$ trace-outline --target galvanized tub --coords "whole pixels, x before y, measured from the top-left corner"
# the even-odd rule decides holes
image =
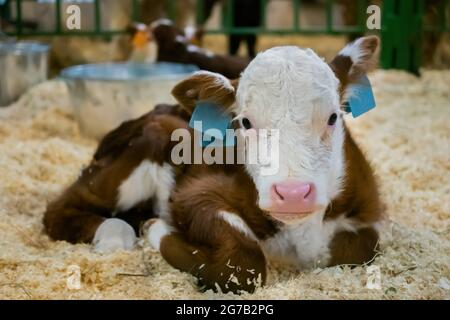
[[[71,102],[73,106],[75,116],[79,124],[81,130],[85,135],[95,139],[100,139],[108,132],[127,120],[138,117],[145,113],[150,111],[159,103],[176,103],[171,94],[173,87],[181,80],[198,70],[197,66],[169,63],[142,64],[136,63],[106,63],[104,64],[93,64],[81,65],[64,69],[61,73],[61,77],[66,80],[69,90]]]
[[[30,87],[47,79],[48,75],[48,53],[49,47],[44,44],[36,42],[30,42],[24,41],[22,42],[0,42],[0,106],[7,106],[13,102]]]

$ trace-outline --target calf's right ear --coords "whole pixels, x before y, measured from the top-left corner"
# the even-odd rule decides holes
[[[198,71],[188,78],[177,84],[172,91],[172,94],[184,109],[190,113],[192,113],[198,101],[207,101],[216,104],[225,110],[231,107],[234,103],[237,84],[236,80],[231,81],[222,75],[206,71]]]

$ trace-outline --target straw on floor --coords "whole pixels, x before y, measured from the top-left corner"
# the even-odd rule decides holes
[[[366,266],[344,266],[299,272],[281,265],[270,265],[267,285],[254,294],[232,295],[199,292],[194,278],[171,268],[158,254],[147,247],[144,240],[134,251],[102,255],[94,253],[88,244],[71,245],[65,242],[53,242],[44,234],[41,219],[47,203],[76,178],[81,168],[89,161],[96,143],[81,136],[68,104],[66,85],[56,80],[44,83],[32,89],[13,106],[0,112],[0,298],[41,299],[122,299],[201,298],[312,299],[354,299],[399,298],[450,299],[450,239],[449,232],[450,210],[450,72],[426,71],[420,79],[402,72],[378,71],[370,76],[378,102],[378,108],[357,119],[347,119],[350,128],[376,170],[388,218],[383,229],[380,251],[372,265],[380,270],[382,287],[371,289],[366,286],[374,271]],[[72,281],[78,269],[82,275],[79,289]]]

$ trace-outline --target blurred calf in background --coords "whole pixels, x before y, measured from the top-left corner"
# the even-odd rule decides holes
[[[147,29],[149,34],[148,39],[156,45],[157,55],[157,61],[191,64],[198,66],[201,70],[205,70],[222,74],[226,77],[233,79],[238,78],[240,74],[251,60],[245,57],[231,56],[216,54],[192,44],[195,36],[195,32],[186,33],[186,29],[182,30],[176,27],[170,20],[164,19],[160,19],[152,23]]]

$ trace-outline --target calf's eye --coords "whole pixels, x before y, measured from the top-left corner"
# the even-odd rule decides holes
[[[329,117],[328,121],[328,125],[331,126],[332,126],[336,123],[337,119],[337,115],[338,114],[334,113]]]
[[[252,125],[249,119],[244,117],[244,118],[241,119],[241,123],[244,128],[247,129],[247,130],[252,128]]]

